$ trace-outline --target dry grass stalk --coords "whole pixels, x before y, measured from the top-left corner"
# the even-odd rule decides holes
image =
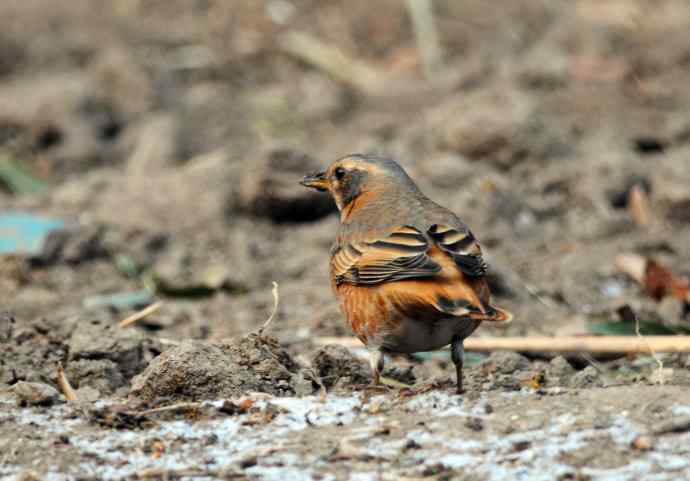
[[[381,92],[385,87],[387,78],[386,74],[367,64],[352,58],[336,47],[326,44],[314,36],[304,33],[293,31],[289,31],[279,39],[278,46],[280,50],[326,73],[336,80],[352,87],[368,95],[375,95]]]
[[[264,323],[261,327],[258,332],[258,336],[262,337],[264,332],[270,325],[277,312],[279,304],[279,294],[278,290],[279,286],[277,282],[273,281],[272,283],[273,285],[272,292],[274,303],[272,312],[269,317]]]
[[[190,402],[183,402],[172,405],[149,409],[137,413],[138,415],[145,416],[167,412],[174,411],[185,411],[195,409],[199,409],[204,406],[202,403]]]
[[[135,323],[160,309],[163,304],[161,301],[158,301],[133,314],[122,320],[119,324],[119,328],[125,328]]]
[[[65,397],[69,402],[74,402],[79,400],[77,395],[65,374],[64,369],[61,363],[57,363],[57,382],[58,386]]]
[[[416,42],[423,64],[425,77],[429,80],[433,79],[435,74],[441,69],[442,65],[443,52],[434,20],[432,2],[431,0],[407,0],[406,4],[413,26]]]
[[[660,384],[665,384],[665,372],[663,362],[659,357],[656,352],[654,348],[648,343],[645,337],[641,335],[640,328],[639,319],[635,314],[635,329],[636,337],[647,345],[649,352],[657,364],[658,367],[655,373],[654,380]]]

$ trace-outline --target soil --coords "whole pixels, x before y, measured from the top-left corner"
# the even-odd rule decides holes
[[[436,23],[444,50],[442,69],[426,79],[405,2],[331,2],[305,0],[245,2],[121,1],[94,8],[89,0],[0,2],[0,164],[10,158],[48,186],[43,192],[16,193],[0,179],[0,213],[23,212],[64,220],[66,228],[51,233],[38,251],[0,254],[0,475],[23,479],[239,478],[275,480],[330,479],[689,479],[690,356],[680,354],[597,357],[467,353],[465,395],[453,395],[453,369],[447,351],[388,359],[384,376],[404,385],[384,390],[372,390],[365,351],[318,343],[320,337],[351,336],[329,290],[327,259],[338,221],[332,201],[297,184],[301,177],[350,152],[370,152],[396,157],[429,196],[457,212],[483,244],[496,304],[515,313],[508,326],[482,326],[474,336],[584,334],[596,323],[616,321],[631,312],[657,329],[687,329],[689,307],[673,297],[654,299],[615,266],[617,253],[639,254],[671,267],[677,277],[690,274],[690,5],[685,0],[606,2],[581,0],[571,2],[497,1],[489,10],[482,1],[435,0]],[[286,52],[286,34],[305,32],[385,75],[384,89],[330,73]],[[117,322],[156,300],[163,301],[159,310],[127,329]],[[56,392],[58,362],[80,399],[74,404]],[[648,223],[629,204],[633,188],[648,198]],[[271,283],[278,282],[279,305],[266,332],[257,332],[275,309]],[[151,411],[182,402],[180,409]]]

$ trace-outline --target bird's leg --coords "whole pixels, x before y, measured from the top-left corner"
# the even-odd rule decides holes
[[[451,356],[452,360],[455,365],[456,369],[457,385],[457,393],[462,395],[463,391],[463,361],[464,347],[463,345],[464,339],[459,336],[454,336],[451,343]]]
[[[384,366],[384,355],[379,349],[375,349],[370,351],[370,364],[372,372],[372,384],[376,386],[380,385],[380,375],[383,370]]]

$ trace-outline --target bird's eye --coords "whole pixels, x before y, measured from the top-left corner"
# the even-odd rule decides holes
[[[342,180],[345,176],[346,172],[344,168],[340,167],[337,167],[339,168],[336,168],[334,174],[337,180]]]

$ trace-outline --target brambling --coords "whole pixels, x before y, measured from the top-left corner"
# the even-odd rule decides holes
[[[508,322],[513,316],[507,311],[491,305],[489,287],[485,278],[487,267],[477,241],[469,229],[455,214],[426,197],[399,164],[390,159],[356,154],[336,160],[325,171],[304,177],[301,185],[330,193],[340,212],[340,227],[331,251],[330,272],[332,288],[353,331],[369,351],[374,384],[379,384],[384,364],[384,353],[410,353],[436,350],[451,343],[451,358],[456,367],[458,392],[462,393],[463,342],[483,321]]]

